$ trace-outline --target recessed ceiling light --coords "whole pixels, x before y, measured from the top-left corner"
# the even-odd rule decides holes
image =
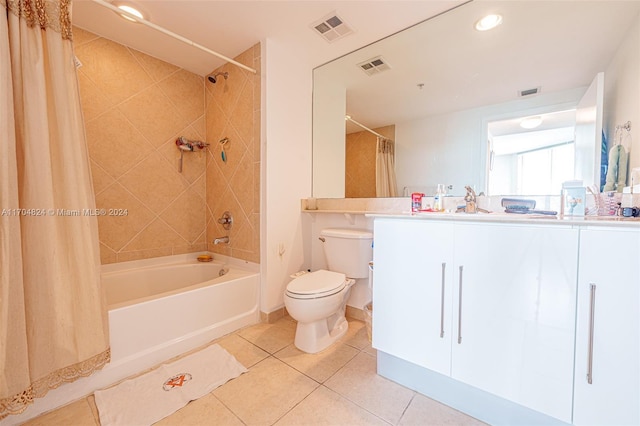
[[[520,126],[523,128],[528,129],[532,129],[536,128],[542,124],[543,120],[541,116],[536,116],[532,117],[529,117],[525,118],[520,122]]]
[[[476,30],[481,31],[486,31],[492,29],[496,27],[502,23],[502,16],[497,14],[491,14],[482,18],[476,22],[475,26]]]
[[[145,15],[138,9],[135,7],[129,4],[122,3],[116,5],[118,9],[122,9],[121,10],[137,17],[141,19],[146,19]],[[136,20],[124,13],[120,13],[120,16],[127,20],[131,21],[132,22],[137,22]]]

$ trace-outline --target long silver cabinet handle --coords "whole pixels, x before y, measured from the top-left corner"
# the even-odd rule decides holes
[[[458,318],[458,338],[457,343],[461,345],[462,337],[462,332],[461,334],[462,326],[462,297],[463,275],[463,266],[459,266],[459,295]]]
[[[588,384],[592,384],[593,378],[593,357],[594,335],[595,308],[596,284],[590,283],[590,300],[589,323],[588,352],[587,379]]]
[[[440,338],[444,338],[444,313],[445,295],[445,291],[446,263],[442,263],[442,267],[441,290],[441,315],[440,321],[441,319],[440,326]]]

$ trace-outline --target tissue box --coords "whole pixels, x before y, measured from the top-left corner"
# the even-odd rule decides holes
[[[564,207],[563,211],[565,216],[585,216],[585,211],[586,189],[583,187],[565,187],[563,190],[563,197]]]

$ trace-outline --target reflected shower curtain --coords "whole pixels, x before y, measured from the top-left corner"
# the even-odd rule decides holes
[[[393,141],[385,138],[378,137],[377,142],[376,167],[376,197],[397,197],[397,189],[395,169],[395,145]]]
[[[6,17],[0,18],[0,360],[0,418],[22,412],[33,400],[61,384],[90,374],[109,361],[107,315],[100,284],[100,264],[96,218],[82,213],[95,207],[71,41],[70,0],[0,0],[6,11]]]

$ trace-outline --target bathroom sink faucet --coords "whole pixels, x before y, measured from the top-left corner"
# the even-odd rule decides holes
[[[476,200],[477,197],[474,189],[469,186],[464,186],[467,192],[464,198],[465,202],[465,207],[459,207],[455,212],[463,212],[473,214],[479,212],[489,213],[489,211],[478,207]]]
[[[213,244],[217,245],[218,244],[224,243],[228,244],[229,242],[229,237],[227,236],[223,236],[225,237],[219,237],[214,239]]]

